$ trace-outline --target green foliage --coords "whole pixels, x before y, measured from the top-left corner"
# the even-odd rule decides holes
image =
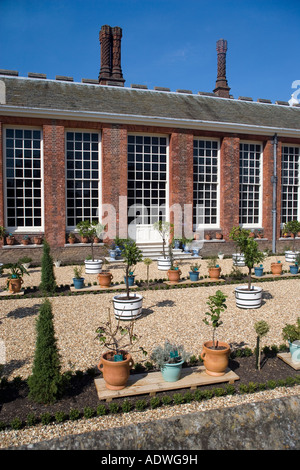
[[[159,369],[162,369],[166,363],[177,363],[181,361],[187,361],[191,354],[185,351],[183,345],[173,344],[166,340],[163,346],[159,345],[154,348],[152,352],[150,357],[157,365]]]
[[[57,286],[54,272],[53,259],[50,253],[50,247],[47,241],[44,239],[43,246],[43,253],[41,265],[41,279],[40,288],[44,295],[51,294],[55,293]]]
[[[183,395],[180,393],[174,393],[173,397],[173,401],[175,405],[177,405],[181,404],[185,402]]]
[[[2,268],[3,269],[9,269],[10,271],[10,273],[8,275],[8,279],[17,279],[22,278],[24,274],[30,275],[29,274],[27,270],[19,260],[15,263],[8,263],[3,265]]]
[[[80,413],[78,409],[71,409],[69,415],[69,419],[73,421],[74,421],[80,418]]]
[[[296,220],[290,220],[284,225],[283,230],[284,233],[289,233],[293,234],[294,238],[293,243],[293,251],[295,251],[295,238],[298,232],[300,232],[300,222]]]
[[[121,251],[121,255],[126,265],[125,271],[126,281],[126,286],[127,298],[129,298],[129,284],[127,281],[129,274],[129,273],[135,265],[143,260],[142,251],[138,248],[136,244],[133,240],[128,239],[123,241],[123,246]]]
[[[64,382],[63,378],[60,372],[60,359],[57,347],[53,323],[52,307],[49,300],[45,299],[40,308],[39,315],[37,319],[36,326],[37,336],[36,340],[35,353],[32,374],[28,379],[29,390],[29,397],[39,403],[49,404],[53,402],[62,395]]]
[[[59,411],[55,413],[55,420],[57,423],[61,423],[65,421],[67,419],[67,415],[62,411]]]
[[[284,340],[288,341],[291,343],[297,340],[300,340],[300,317],[298,317],[296,324],[286,324],[282,331],[282,335]]]
[[[22,420],[17,417],[15,418],[11,421],[10,425],[12,429],[17,430],[21,429],[23,427],[23,423]]]
[[[160,398],[158,397],[151,397],[150,402],[150,408],[153,409],[158,408],[161,404]]]
[[[103,416],[107,414],[107,410],[105,405],[103,404],[99,404],[97,407],[96,412],[97,416]]]
[[[147,407],[147,403],[146,400],[142,399],[141,400],[137,400],[135,406],[136,410],[141,411],[142,411]]]
[[[76,226],[78,230],[80,235],[83,237],[87,237],[90,239],[91,247],[91,258],[94,262],[94,254],[93,245],[94,237],[96,236],[100,238],[100,237],[103,232],[105,228],[105,225],[103,225],[97,221],[84,220],[84,221],[79,222]]]
[[[165,246],[167,241],[167,237],[173,232],[173,224],[170,224],[172,223],[165,221],[159,220],[153,224],[153,228],[158,231],[162,239],[163,245],[163,257],[166,258],[165,253]]]
[[[83,414],[84,418],[89,419],[95,416],[95,410],[90,407],[91,406],[86,406],[85,408],[84,406]]]
[[[0,239],[3,239],[4,238],[6,233],[6,229],[2,226],[0,226]]]
[[[79,267],[75,266],[73,269],[74,274],[74,278],[78,279],[82,278],[82,275],[83,267],[81,264]]]
[[[43,413],[40,417],[41,421],[41,422],[43,425],[47,425],[51,423],[52,419],[52,415],[48,412]]]
[[[118,413],[120,408],[118,404],[114,402],[110,402],[112,403],[109,403],[109,411],[113,414],[114,414]]]
[[[210,311],[204,313],[209,318],[204,318],[203,321],[206,325],[211,325],[213,330],[213,335],[212,339],[213,343],[213,348],[216,349],[215,337],[216,329],[224,323],[220,319],[220,314],[228,308],[225,302],[227,297],[222,291],[218,290],[215,295],[210,295],[207,303]]]
[[[260,369],[260,360],[261,352],[260,343],[260,339],[268,333],[269,329],[269,325],[263,320],[260,321],[256,322],[254,326],[257,336],[256,356],[256,367],[259,371]]]
[[[132,407],[132,405],[128,399],[125,399],[123,403],[122,404],[122,411],[126,413],[131,411]]]
[[[26,422],[28,426],[33,426],[37,424],[37,419],[34,413],[29,413],[27,416]]]
[[[172,402],[172,398],[170,396],[166,395],[162,397],[162,404],[166,406],[171,404]]]

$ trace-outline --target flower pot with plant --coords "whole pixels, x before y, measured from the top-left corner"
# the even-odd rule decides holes
[[[224,253],[220,251],[218,253],[218,257],[219,259],[223,259],[224,257]]]
[[[97,236],[100,238],[104,231],[105,226],[100,223],[96,221],[85,220],[80,222],[76,226],[82,239],[85,237],[90,240],[91,250],[91,259],[85,258],[85,270],[86,274],[97,274],[101,272],[102,268],[102,259],[95,259],[94,254],[94,237]]]
[[[54,260],[54,264],[56,267],[60,267],[61,265],[61,260],[60,259],[56,259]]]
[[[11,233],[9,233],[6,237],[6,241],[7,245],[13,245],[15,242],[15,238],[13,234]]]
[[[101,273],[98,273],[97,277],[100,286],[106,288],[110,287],[113,278],[113,274],[107,269],[105,269],[105,266],[109,264],[109,263],[104,256],[103,261],[103,265],[102,265],[104,269],[101,270]]]
[[[243,252],[245,260],[245,264],[248,268],[248,284],[236,287],[235,290],[236,303],[237,307],[246,309],[253,308],[260,308],[262,301],[262,288],[256,286],[252,286],[252,270],[255,264],[261,263],[265,258],[266,254],[258,250],[258,244],[253,237],[249,237],[249,230],[239,227],[234,227],[230,234],[230,238],[235,241],[241,252]]]
[[[131,320],[140,317],[142,313],[142,308],[143,296],[139,294],[135,293],[130,293],[130,287],[127,281],[130,272],[132,272],[137,263],[142,261],[142,253],[133,240],[129,239],[124,241],[122,252],[122,257],[124,261],[125,265],[125,277],[126,293],[118,294],[113,297],[114,312],[117,319],[126,320]]]
[[[190,353],[187,353],[182,345],[173,344],[166,340],[163,346],[159,345],[154,348],[150,356],[151,360],[154,361],[157,366],[161,371],[164,380],[168,382],[174,382],[180,379],[181,372],[183,363],[188,360],[190,356]]]
[[[280,260],[275,261],[277,262],[272,262],[271,265],[271,270],[272,274],[276,276],[280,276],[282,273],[283,268],[282,264]]]
[[[39,245],[43,244],[42,243],[42,239],[44,238],[40,235],[35,235],[33,238],[34,244]]]
[[[73,281],[75,289],[80,289],[84,287],[84,277],[82,277],[82,273],[83,267],[81,264],[79,267],[75,266],[73,269],[74,274]]]
[[[199,270],[201,266],[199,263],[193,263],[190,267],[189,275],[190,279],[190,280],[194,282],[199,280]]]
[[[217,263],[217,257],[215,256],[211,256],[213,257],[210,257],[207,264],[208,268],[209,276],[211,280],[218,280],[220,276],[221,272],[221,268]]]
[[[27,235],[23,235],[21,239],[21,244],[24,245],[28,245],[30,241],[29,236]]]
[[[18,262],[14,263],[8,263],[3,265],[2,268],[5,269],[9,269],[10,271],[7,278],[7,288],[10,293],[17,293],[21,291],[21,288],[24,281],[23,280],[23,275],[25,274],[29,275],[28,271],[27,270],[19,260]]]
[[[296,220],[290,220],[284,225],[283,230],[285,233],[289,233],[291,234],[293,239],[293,243],[292,250],[289,250],[285,251],[285,258],[286,262],[291,263],[295,262],[297,256],[300,252],[296,250],[296,241],[295,239],[297,234],[300,230],[300,222]]]
[[[282,335],[284,340],[288,342],[291,355],[292,362],[300,364],[300,317],[298,317],[297,320],[296,324],[286,324],[282,331]]]
[[[170,259],[166,254],[166,246],[173,231],[173,226],[170,222],[159,220],[153,224],[153,228],[158,231],[162,239],[162,257],[158,257],[157,259],[158,267],[159,270],[167,271],[171,268],[171,263]]]
[[[180,269],[179,268],[178,262],[174,262],[174,259],[172,249],[170,244],[169,247],[169,258],[171,263],[171,267],[170,268],[167,272],[168,277],[169,281],[170,282],[175,284],[179,282],[180,281],[180,277],[182,273]]]
[[[29,256],[25,256],[21,258],[17,261],[22,264],[26,270],[28,270],[30,266],[31,261],[32,263],[32,258],[28,257]]]
[[[68,243],[70,244],[74,244],[76,240],[75,234],[72,232],[71,231],[68,235]]]
[[[207,374],[213,376],[221,376],[225,374],[228,367],[230,351],[230,346],[228,343],[217,340],[216,335],[217,330],[223,323],[220,319],[221,313],[227,309],[226,300],[227,296],[222,292],[218,290],[215,295],[210,295],[207,304],[209,307],[209,311],[205,312],[206,317],[202,320],[205,324],[212,327],[212,340],[205,342],[200,356],[203,361]]]
[[[299,273],[300,257],[300,252],[298,255],[297,253],[294,264],[289,266],[290,270],[290,273],[293,274],[297,274]]]
[[[103,348],[108,349],[108,351],[102,354],[98,367],[102,373],[107,388],[111,390],[120,390],[125,388],[130,374],[130,371],[134,363],[132,356],[133,352],[141,351],[145,356],[148,353],[141,347],[137,348],[137,344],[140,340],[140,337],[134,333],[134,319],[127,325],[123,327],[120,323],[120,318],[115,325],[108,308],[108,321],[104,324],[99,326],[96,331],[97,335],[96,337],[100,342]]]

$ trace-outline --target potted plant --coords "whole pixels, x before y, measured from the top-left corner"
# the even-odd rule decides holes
[[[151,258],[144,258],[143,261],[147,268],[147,286],[149,289],[149,268],[153,261]]]
[[[80,289],[84,287],[84,279],[82,276],[83,265],[82,267],[81,265],[78,267],[76,266],[73,268],[74,274],[73,280],[74,286],[76,289]]]
[[[85,270],[86,274],[97,274],[101,272],[102,266],[102,259],[94,259],[94,251],[93,246],[94,242],[94,238],[96,235],[100,237],[104,230],[105,226],[98,222],[94,221],[85,220],[80,222],[76,226],[82,239],[85,237],[88,240],[90,240],[91,250],[91,259],[85,258]]]
[[[263,237],[263,233],[264,233],[263,229],[258,229],[256,235],[257,238],[262,239]]]
[[[31,261],[32,263],[32,258],[28,257],[29,256],[25,256],[21,258],[20,257],[19,261],[24,267],[27,271],[29,269],[30,265]]]
[[[209,276],[211,280],[218,280],[220,276],[221,271],[221,267],[217,264],[217,258],[216,256],[212,256],[208,261],[207,265],[208,267]]]
[[[239,247],[237,243],[236,246],[236,252],[232,254],[233,264],[234,266],[238,266],[241,267],[245,266],[245,257],[243,253],[241,252]],[[229,237],[231,240],[235,240],[238,236],[241,229],[240,227],[233,227],[229,235]]]
[[[189,274],[190,280],[194,282],[199,280],[199,270],[201,266],[199,263],[195,263],[191,265],[190,268]]]
[[[172,244],[175,250],[176,249],[180,249],[181,239],[177,237],[174,237],[172,243]]]
[[[221,240],[223,238],[223,234],[220,232],[216,232],[215,238],[219,240]]]
[[[101,273],[98,273],[97,277],[100,286],[106,288],[110,287],[113,277],[112,273],[109,270],[103,269],[102,268]],[[109,263],[104,256],[103,261],[103,267],[105,267]]]
[[[283,270],[281,261],[279,260],[275,261],[277,262],[272,262],[271,265],[271,271],[273,275],[278,276],[282,274],[282,270]]]
[[[28,245],[30,241],[29,236],[25,234],[25,235],[22,236],[21,240],[21,244],[26,245]]]
[[[25,274],[29,275],[28,271],[27,270],[19,260],[18,262],[14,263],[10,263],[4,264],[2,268],[5,269],[10,269],[10,274],[8,274],[7,283],[7,288],[10,293],[17,293],[21,291],[21,287],[24,281],[23,280],[23,275]]]
[[[54,260],[54,264],[56,267],[60,267],[61,265],[61,260],[60,259],[56,259]]]
[[[73,232],[69,232],[68,237],[68,243],[73,244],[74,244],[76,240],[75,235]]]
[[[298,274],[299,270],[300,258],[300,252],[296,257],[295,262],[294,264],[289,266],[290,270],[290,273],[293,274]]]
[[[114,311],[116,319],[131,320],[140,316],[142,312],[142,306],[143,296],[139,294],[135,293],[130,293],[130,287],[127,281],[130,271],[131,273],[133,268],[138,262],[142,261],[142,253],[133,240],[127,239],[124,243],[122,251],[122,258],[124,259],[125,265],[126,293],[118,294],[113,297]]]
[[[39,245],[43,244],[42,243],[42,236],[40,235],[36,235],[33,237],[34,243],[34,244]]]
[[[282,331],[282,335],[284,340],[288,341],[292,362],[296,363],[300,363],[300,317],[297,318],[297,323],[295,324],[286,324]]]
[[[177,262],[174,262],[174,259],[171,245],[169,245],[169,257],[171,265],[169,270],[167,272],[168,278],[170,282],[174,283],[178,283],[180,279],[181,274],[182,274],[178,264]]]
[[[15,242],[15,238],[13,234],[11,233],[9,233],[6,237],[6,241],[7,245],[13,245]]]
[[[157,366],[161,371],[164,380],[168,382],[174,382],[179,380],[181,374],[182,366],[190,357],[190,353],[187,353],[182,345],[173,344],[166,340],[163,346],[159,345],[154,348],[151,354],[150,358],[155,362]]]
[[[258,308],[261,306],[262,298],[262,288],[256,286],[252,286],[251,279],[252,270],[255,264],[261,263],[265,257],[265,253],[258,250],[258,244],[253,237],[249,237],[249,230],[238,227],[231,232],[231,236],[239,248],[243,252],[245,259],[245,264],[248,268],[248,284],[236,287],[235,289],[236,305],[240,308]]]
[[[296,220],[290,220],[284,225],[283,230],[285,233],[289,233],[292,235],[293,241],[293,246],[292,251],[289,250],[285,252],[285,258],[286,262],[295,262],[297,254],[299,254],[300,252],[295,250],[296,244],[295,246],[296,241],[295,238],[297,234],[300,230],[300,222]]]
[[[182,240],[182,245],[184,252],[189,253],[191,249],[191,245],[194,239],[193,238],[189,238],[183,237]]]
[[[218,257],[219,259],[223,259],[224,257],[224,253],[221,251],[218,252]]]
[[[103,377],[107,388],[111,390],[119,390],[125,388],[130,374],[130,371],[133,366],[134,362],[132,357],[133,351],[140,339],[134,332],[134,319],[126,326],[121,326],[119,319],[114,326],[110,311],[108,308],[108,321],[104,324],[99,326],[96,330],[97,334],[96,338],[100,341],[102,347],[109,350],[102,354],[100,361],[98,365],[99,370],[103,373]],[[142,351],[145,356],[147,353],[141,346],[135,351]]]
[[[217,330],[223,323],[220,319],[221,313],[227,309],[226,300],[227,296],[222,292],[218,290],[215,295],[210,295],[207,304],[209,307],[209,311],[205,312],[206,317],[202,320],[205,324],[212,327],[212,340],[204,343],[201,355],[207,374],[213,376],[221,376],[225,374],[228,366],[230,351],[230,346],[228,343],[216,340],[216,334]]]
[[[260,266],[258,266],[254,267],[254,272],[255,276],[260,277],[263,275],[263,266],[261,263]]]
[[[162,239],[162,257],[158,257],[157,259],[158,265],[158,269],[160,270],[167,271],[171,268],[171,263],[170,259],[166,255],[166,250],[165,252],[167,242],[173,230],[173,226],[170,222],[159,220],[153,224],[153,228],[158,231]]]

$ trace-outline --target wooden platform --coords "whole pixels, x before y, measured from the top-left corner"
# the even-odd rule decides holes
[[[277,356],[294,369],[296,370],[300,370],[300,363],[296,363],[292,362],[291,355],[291,353],[289,352],[287,353],[278,353]]]
[[[187,284],[187,285],[192,284],[201,284],[209,282],[211,283],[214,282],[225,282],[225,279],[221,278],[217,279],[206,278],[196,281],[192,281],[189,279],[184,280],[180,280],[179,282],[168,281],[164,281],[164,283],[168,285],[172,285]]]
[[[70,286],[70,290],[73,292],[81,292],[85,291],[89,292],[92,291],[100,291],[109,289],[112,290],[120,290],[120,289],[125,291],[127,289],[126,288],[125,284],[120,284],[118,285],[112,285],[108,287],[103,287],[99,285],[85,286],[83,288],[77,289],[73,286]],[[139,287],[136,285],[132,285],[134,286],[130,286],[130,290]]]
[[[158,392],[169,391],[178,389],[187,388],[194,390],[199,386],[217,384],[227,382],[231,384],[240,379],[229,367],[225,375],[218,377],[209,376],[205,371],[205,366],[197,366],[193,367],[182,368],[181,377],[177,382],[165,382],[160,371],[130,375],[127,385],[124,389],[115,391],[107,389],[103,378],[96,378],[94,381],[99,399],[102,400],[110,401],[114,398],[118,398],[137,395],[146,394],[153,396]]]
[[[254,279],[266,279],[271,278],[269,279],[277,278],[281,278],[296,277],[300,277],[300,273],[296,274],[293,274],[289,272],[285,273],[283,273],[279,275],[271,274],[273,273],[268,274],[264,274],[261,276],[252,275],[250,276]]]
[[[17,293],[12,293],[7,290],[0,291],[0,296],[17,296],[22,295],[20,296],[24,295],[24,289],[21,289],[21,291]]]

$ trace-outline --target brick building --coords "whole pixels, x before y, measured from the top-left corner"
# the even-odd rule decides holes
[[[54,250],[71,253],[67,241],[67,232],[74,231],[79,220],[98,219],[107,223],[111,234],[126,238],[129,223],[132,236],[135,232],[137,243],[158,241],[152,225],[158,216],[175,223],[175,235],[188,235],[199,227],[211,236],[209,243],[204,242],[203,254],[220,250],[216,234],[223,233],[222,250],[229,253],[232,248],[228,237],[232,226],[240,224],[254,230],[263,229],[263,246],[283,248],[281,229],[284,222],[300,218],[299,155],[300,143],[300,107],[284,102],[260,99],[256,102],[247,97],[232,98],[226,77],[227,41],[217,41],[217,77],[213,92],[193,94],[190,90],[173,91],[158,86],[151,90],[139,85],[126,86],[121,67],[121,28],[104,25],[100,32],[101,57],[99,80],[82,79],[81,83],[75,83],[72,78],[59,76],[50,80],[43,74],[28,73],[28,77],[20,77],[16,71],[0,70],[0,224],[15,235],[17,241],[11,249],[3,240],[1,257],[5,260],[17,251],[22,234],[42,233]]]

